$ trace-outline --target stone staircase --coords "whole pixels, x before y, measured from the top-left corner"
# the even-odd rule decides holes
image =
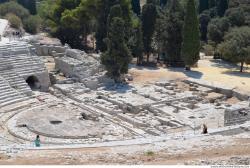
[[[5,106],[15,103],[27,100],[30,98],[28,96],[24,95],[9,85],[9,84],[4,78],[0,77],[0,108],[4,106]]]
[[[13,67],[20,76],[27,76],[35,72],[35,73],[42,72],[46,71],[46,68],[42,60],[37,56],[33,55],[30,53],[29,44],[24,42],[13,42],[11,43],[5,44],[0,46],[0,68],[3,66],[9,65],[13,66]]]
[[[42,60],[37,56],[31,54],[30,51],[29,44],[25,42],[17,41],[19,42],[12,42],[5,44],[0,45],[0,76],[1,76],[8,81],[11,86],[12,87],[23,93],[30,95],[32,92],[29,86],[27,85],[25,80],[26,78],[35,74],[43,73],[47,71],[45,66]]]
[[[12,88],[17,90],[19,92],[27,95],[31,95],[32,93],[32,91],[28,85],[22,77],[21,78],[18,74],[17,75],[13,69],[7,69],[5,70],[0,70],[0,76],[6,80]]]
[[[38,75],[47,72],[46,68],[41,58],[35,55],[31,54],[30,46],[28,43],[21,41],[15,41],[7,43],[0,45],[0,107],[4,106],[27,99],[28,99],[28,96],[32,95],[32,90],[28,85],[25,80],[29,77],[37,74]]]
[[[0,60],[0,70],[2,66],[3,67],[5,67],[7,65],[11,66],[11,68],[15,69],[15,70],[19,76],[28,76],[35,73],[42,72],[46,71],[46,69],[44,65],[38,57],[33,57],[25,54],[23,55],[17,55],[5,57],[1,57]]]

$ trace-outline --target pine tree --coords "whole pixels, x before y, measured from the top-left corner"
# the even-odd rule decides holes
[[[107,41],[107,51],[101,55],[101,61],[108,73],[107,74],[117,82],[121,82],[121,75],[127,73],[128,71],[128,67],[129,63],[131,60],[131,55],[129,50],[126,44],[125,37],[125,26],[124,28],[125,23],[123,19],[119,17],[114,17],[111,22],[108,32]]]
[[[188,0],[186,8],[186,14],[184,23],[182,51],[182,57],[185,63],[186,69],[186,70],[190,70],[190,67],[194,65],[199,59],[200,42],[199,31],[199,24],[194,0]]]
[[[225,13],[225,12],[228,8],[228,0],[218,0],[217,5],[217,14],[221,17],[223,17]]]
[[[157,14],[156,7],[153,3],[148,3],[143,6],[142,15],[142,23],[143,39],[144,49],[147,55],[147,62],[149,62],[149,57],[150,53],[152,50],[152,45],[151,47],[152,41],[152,40],[155,28],[156,18]]]
[[[199,0],[199,13],[201,13],[205,10],[209,9],[209,4],[208,0]]]
[[[133,12],[138,16],[140,16],[141,12],[140,0],[131,0],[132,8]]]

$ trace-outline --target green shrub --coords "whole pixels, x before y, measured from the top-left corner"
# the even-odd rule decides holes
[[[26,31],[27,32],[32,34],[36,34],[39,30],[41,23],[41,18],[38,16],[34,16],[33,15],[29,16],[26,20],[25,18],[23,25],[24,23],[24,28]]]
[[[20,18],[14,14],[12,13],[10,13],[5,16],[5,17],[9,22],[11,27],[18,29],[22,26],[22,22]]]
[[[148,151],[144,154],[147,156],[153,156],[155,153],[152,151]]]
[[[5,16],[9,13],[13,13],[14,14],[20,18],[22,20],[28,17],[29,15],[29,14],[28,10],[23,7],[15,2],[13,1],[9,1],[11,2],[4,3],[0,5],[0,14],[1,16]]]

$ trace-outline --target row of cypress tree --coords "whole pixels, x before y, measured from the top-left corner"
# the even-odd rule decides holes
[[[172,35],[176,36],[172,39],[166,39],[170,42],[164,46],[168,48],[167,52],[170,56],[178,61],[183,61],[187,71],[191,69],[189,68],[194,65],[198,61],[199,57],[200,44],[199,29],[199,25],[197,13],[194,0],[188,0],[186,6],[185,15],[179,13],[177,14],[183,16],[176,16],[178,10],[174,8],[178,5],[178,0],[169,0],[169,3],[173,5],[170,10],[168,16],[167,20],[162,20],[165,21],[167,26],[171,21],[173,27],[169,28],[167,31],[173,30]],[[107,20],[108,24],[107,29],[106,51],[102,55],[102,62],[105,66],[107,70],[109,75],[117,81],[119,81],[121,74],[127,73],[128,69],[128,65],[131,59],[131,52],[129,49],[126,37],[130,34],[125,31],[129,29],[130,24],[126,23],[124,16],[120,13],[122,13],[121,7],[115,5],[111,7],[109,15]],[[136,43],[143,52],[147,55],[147,62],[149,61],[149,57],[153,50],[152,48],[153,38],[155,35],[155,30],[157,22],[157,8],[154,0],[148,0],[146,4],[143,7],[141,12],[139,6],[139,1],[135,0],[132,3],[132,8],[135,14],[141,18],[141,27],[142,35],[140,32],[140,27],[136,31],[138,36],[136,41],[139,42],[142,37],[143,49],[141,49],[141,45],[138,43]],[[185,18],[183,24],[176,22],[176,17],[181,17]],[[174,48],[177,44],[180,47],[174,51]],[[179,34],[174,31],[180,27]],[[136,63],[142,63],[142,57]],[[161,24],[159,27],[164,28]],[[158,36],[165,35],[163,33]],[[138,55],[143,56],[141,54]]]

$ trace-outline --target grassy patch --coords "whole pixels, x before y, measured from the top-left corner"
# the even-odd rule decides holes
[[[152,151],[148,151],[144,154],[147,156],[154,156],[156,154]]]

